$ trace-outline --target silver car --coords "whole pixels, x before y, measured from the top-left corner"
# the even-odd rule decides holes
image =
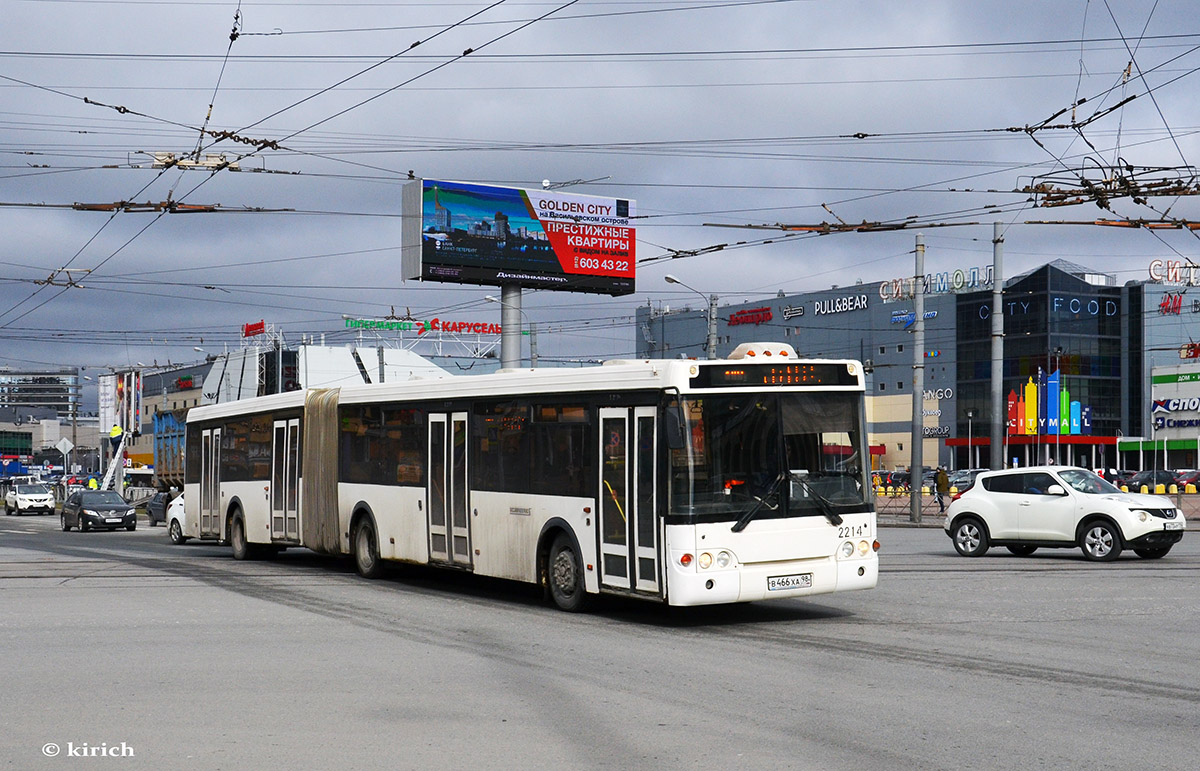
[[[1087,559],[1097,561],[1115,560],[1126,547],[1146,559],[1162,558],[1181,540],[1186,524],[1183,516],[1170,499],[1162,496],[1125,493],[1086,468],[1058,466],[1034,466],[981,473],[971,488],[954,497],[947,511],[945,529],[959,554],[970,557],[983,556],[991,545],[1004,546],[1014,554],[1026,556],[1043,547],[1066,548],[1078,546]]]

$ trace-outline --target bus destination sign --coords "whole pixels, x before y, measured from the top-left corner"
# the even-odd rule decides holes
[[[857,374],[852,374],[845,363],[774,363],[770,364],[749,364],[706,366],[702,365],[692,381],[693,387],[768,386],[855,386],[859,384]]]

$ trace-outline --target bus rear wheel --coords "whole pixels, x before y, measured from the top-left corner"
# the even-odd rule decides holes
[[[581,560],[570,540],[565,534],[560,533],[554,540],[549,553],[547,564],[547,579],[552,600],[559,609],[569,612],[577,612],[583,610],[586,604],[586,595]]]
[[[237,516],[232,519],[230,526],[230,543],[232,551],[232,555],[235,560],[246,560],[252,557],[251,547],[247,540],[245,532],[245,527],[241,517]]]
[[[379,555],[378,544],[374,525],[369,517],[364,517],[358,525],[355,532],[354,547],[355,568],[359,575],[368,579],[372,579],[380,577],[383,571],[382,561]]]

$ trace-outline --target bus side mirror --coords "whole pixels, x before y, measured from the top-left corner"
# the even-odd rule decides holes
[[[663,420],[665,439],[668,447],[673,450],[680,449],[686,447],[685,423],[681,406],[677,403],[666,405],[663,414]]]

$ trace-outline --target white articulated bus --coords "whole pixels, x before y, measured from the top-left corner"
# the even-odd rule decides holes
[[[433,565],[540,584],[558,607],[577,611],[596,593],[614,593],[685,605],[741,602],[872,588],[878,577],[876,520],[869,486],[862,368],[852,360],[799,360],[789,345],[744,344],[727,361],[663,360],[618,361],[583,369],[544,369],[293,392],[195,408],[188,415],[185,474],[190,537],[226,541],[238,560],[295,546],[354,558],[359,574],[375,578],[387,560]]]

